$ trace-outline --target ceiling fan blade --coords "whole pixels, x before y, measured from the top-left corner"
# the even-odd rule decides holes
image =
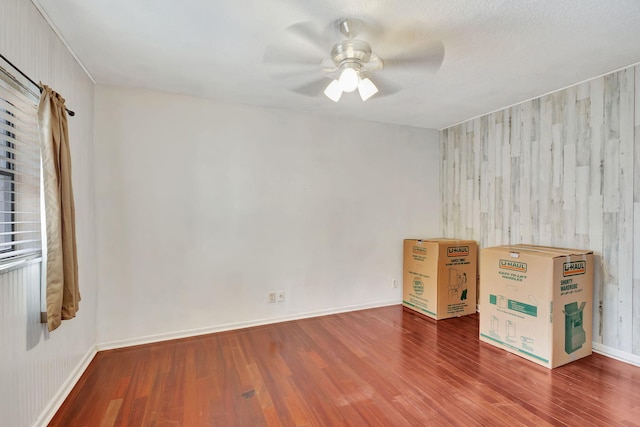
[[[398,24],[381,32],[375,32],[371,43],[374,49],[384,62],[384,67],[394,68],[400,71],[404,68],[408,71],[425,70],[438,70],[443,63],[445,52],[444,45],[437,35],[425,30],[430,24],[418,22],[403,24]]]
[[[316,81],[320,79],[325,79],[321,72],[298,72],[292,71],[290,72],[272,73],[271,75],[274,79],[279,81],[281,85],[283,85],[286,87],[293,87],[305,85],[312,81]]]
[[[432,40],[438,39],[438,37],[425,29],[429,28],[428,23],[414,22],[402,24],[400,23],[395,23],[392,29],[388,27],[379,29],[372,33],[370,33],[372,38],[371,43],[378,47],[378,49],[396,49],[400,47],[412,46],[416,44],[420,44]]]
[[[361,39],[373,44],[377,43],[382,37],[384,33],[383,27],[380,22],[374,20],[370,18],[361,18],[362,25],[356,37],[357,39]]]
[[[336,73],[335,65],[330,59],[322,57],[306,50],[302,48],[299,53],[276,46],[269,46],[265,51],[263,61],[268,74],[274,79],[280,81],[282,85],[288,88],[304,87],[313,82],[326,79],[332,76]],[[301,89],[300,91],[305,94],[310,90]]]
[[[288,49],[277,46],[271,45],[265,49],[263,57],[263,62],[267,64],[275,64],[277,65],[284,64],[296,66],[304,66],[321,68],[324,58],[322,55],[316,54],[305,49]]]
[[[268,46],[263,57],[263,62],[268,73],[272,78],[282,81],[289,87],[303,84],[312,79],[320,78],[324,75],[322,70],[323,60],[321,56],[311,53],[302,48],[300,52],[296,52],[276,46]]]
[[[401,86],[389,79],[382,77],[379,73],[374,76],[370,78],[374,83],[378,89],[378,93],[373,96],[370,100],[374,100],[376,98],[380,98],[389,96],[394,94],[402,90]]]
[[[305,41],[308,45],[316,48],[318,52],[326,56],[331,49],[334,43],[335,43],[324,28],[313,22],[299,22],[287,27],[286,31],[296,35],[301,40]]]
[[[417,44],[397,53],[390,52],[388,56],[382,56],[384,64],[384,68],[391,68],[402,71],[413,71],[417,69],[421,71],[437,71],[441,66],[444,60],[445,53],[444,44],[439,40],[432,40],[424,43]]]
[[[312,81],[303,85],[291,89],[292,91],[302,95],[316,97],[323,94],[323,92],[327,86],[331,81],[328,79],[323,77]]]

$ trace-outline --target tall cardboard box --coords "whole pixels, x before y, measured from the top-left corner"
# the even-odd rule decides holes
[[[480,340],[496,346],[546,367],[554,368],[592,354],[592,326],[594,257],[592,251],[527,245],[487,247],[480,253],[480,275],[482,282],[479,293],[480,329]]]
[[[475,241],[447,239],[405,239],[404,244],[403,301],[404,306],[417,312],[437,320],[476,313],[477,246]]]

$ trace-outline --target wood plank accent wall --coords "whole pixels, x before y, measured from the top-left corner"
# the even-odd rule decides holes
[[[597,256],[594,301],[594,341],[627,353],[640,355],[640,92],[636,92],[636,81],[640,82],[640,65],[616,72],[440,131],[442,162],[441,176],[442,230],[447,237],[475,239],[483,247],[505,244],[523,243],[593,249]]]

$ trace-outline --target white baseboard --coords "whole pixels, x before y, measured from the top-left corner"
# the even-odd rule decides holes
[[[279,316],[242,322],[230,323],[186,330],[176,331],[133,338],[112,341],[96,344],[97,351],[109,350],[176,339],[184,338],[251,327],[302,319],[322,316],[379,307],[401,304],[402,300],[395,299],[364,304],[360,304],[316,311],[299,313],[291,315]]]
[[[592,342],[592,348],[593,352],[627,363],[633,365],[640,367],[640,356],[629,353],[607,346],[600,343]]]
[[[73,388],[87,368],[89,364],[93,359],[97,352],[96,346],[92,346],[75,367],[65,382],[60,388],[56,394],[42,412],[36,421],[33,425],[39,427],[46,427],[55,415]]]

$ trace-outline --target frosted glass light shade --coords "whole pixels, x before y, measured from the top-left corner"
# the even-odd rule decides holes
[[[358,92],[363,102],[367,100],[378,92],[378,90],[374,83],[368,78],[360,80],[358,87]]]
[[[326,88],[324,92],[325,95],[330,99],[335,102],[338,102],[342,95],[343,91],[342,87],[340,83],[337,79],[334,79]]]
[[[351,68],[345,68],[341,73],[339,80],[343,91],[347,92],[351,92],[355,90],[358,86],[359,81],[359,77],[358,73],[355,69]]]

